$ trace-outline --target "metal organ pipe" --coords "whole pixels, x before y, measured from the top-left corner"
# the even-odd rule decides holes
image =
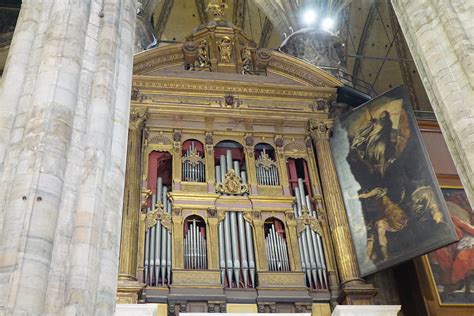
[[[288,255],[285,238],[279,234],[276,230],[274,224],[271,224],[267,236],[266,236],[267,256],[269,259],[269,267],[268,267],[270,271],[289,271],[289,264]]]
[[[227,281],[228,287],[255,287],[255,260],[253,244],[252,229],[249,223],[244,220],[243,213],[229,210],[225,212],[225,216],[223,221],[219,223],[218,229],[219,233],[219,239],[218,243],[219,249],[219,265],[223,284]],[[247,179],[245,171],[240,171],[240,161],[232,161],[232,154],[231,150],[226,150],[226,154],[218,156],[220,165],[216,167],[216,184],[225,181],[225,175],[232,168],[236,175],[242,179],[242,183],[246,184]]]
[[[314,231],[307,225],[298,237],[298,241],[299,245],[303,271],[305,272],[307,283],[311,288],[320,288],[327,289],[328,287],[327,274],[326,266],[322,244],[322,239],[320,235]],[[294,207],[295,216],[299,217],[307,215],[317,218],[317,214],[313,208],[310,196],[305,194],[305,191],[303,179],[298,178],[298,186],[294,189],[296,200]]]

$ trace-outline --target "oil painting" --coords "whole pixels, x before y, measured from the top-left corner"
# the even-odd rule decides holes
[[[428,260],[432,276],[440,304],[473,304],[474,308],[474,213],[468,202],[467,197],[463,189],[459,188],[442,188],[443,194],[446,201],[447,207],[454,224],[459,241],[455,243],[432,252],[428,254]]]
[[[341,116],[335,122],[330,144],[345,205],[354,246],[361,274],[365,276],[442,247],[457,240],[452,223],[420,135],[412,109],[403,87],[397,87]]]

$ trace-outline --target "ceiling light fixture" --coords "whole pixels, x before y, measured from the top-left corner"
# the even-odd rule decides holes
[[[311,25],[316,21],[316,15],[315,11],[311,10],[308,10],[304,13],[303,18],[303,19],[306,25],[310,26]]]
[[[331,18],[325,18],[322,22],[321,26],[323,30],[330,31],[331,31],[334,26],[334,20]]]

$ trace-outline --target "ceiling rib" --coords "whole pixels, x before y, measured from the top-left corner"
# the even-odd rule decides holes
[[[200,24],[207,24],[208,22],[208,17],[206,11],[206,6],[204,0],[195,0],[196,7],[200,21]]]
[[[370,34],[376,15],[376,11],[377,1],[374,1],[371,6],[368,13],[360,39],[356,54],[357,55],[364,55],[365,48],[367,40]],[[363,59],[355,59],[352,73],[353,79],[353,85],[357,87],[357,82],[362,66]]]
[[[260,48],[265,48],[268,46],[272,32],[273,32],[273,26],[270,20],[266,17],[265,16],[265,21],[264,21],[258,46]]]

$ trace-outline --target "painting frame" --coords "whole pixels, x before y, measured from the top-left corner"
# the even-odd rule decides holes
[[[340,184],[352,239],[361,276],[366,276],[396,265],[452,243],[457,240],[452,222],[420,132],[405,89],[401,86],[386,92],[336,119],[332,136],[330,140],[331,151]],[[414,184],[407,195],[398,194],[411,202],[412,210],[388,195],[398,186],[390,183],[391,179],[387,174],[396,174],[396,167],[408,175],[406,166],[413,153],[417,158],[418,174],[409,179],[412,183],[423,182],[423,186]],[[416,209],[415,192],[420,188],[425,188],[439,213],[438,218],[432,218],[438,225],[441,221],[443,228],[439,230],[439,234],[429,234],[430,230],[425,219],[415,218]],[[379,146],[384,150],[382,155],[374,145],[378,155],[369,152],[370,132],[375,131],[381,135],[388,117],[391,134],[395,128],[398,132],[396,139],[401,141],[392,145],[392,153],[399,149],[399,157],[394,154],[389,158],[396,162],[391,166],[386,167],[388,157],[378,158],[387,154],[388,141],[377,134],[371,139],[382,139],[386,142]],[[383,201],[383,204],[371,209],[378,209],[377,219],[372,219],[365,200],[369,199]],[[421,243],[409,243],[410,236],[422,237]],[[390,245],[400,246],[398,252],[388,250]],[[373,246],[378,243],[378,258],[374,254]],[[365,140],[359,135],[366,135],[365,147],[357,146]],[[366,162],[367,158],[380,159],[371,164]],[[363,124],[374,124],[370,129]],[[429,217],[425,209],[425,218]],[[430,224],[433,228],[441,227]],[[365,178],[367,183],[360,181]],[[371,184],[372,178],[376,179]],[[407,230],[411,235],[407,236]],[[357,155],[358,161],[354,160]]]
[[[438,285],[432,267],[432,265],[429,258],[429,254],[426,254],[419,258],[418,258],[416,262],[417,270],[422,270],[418,272],[422,275],[422,281],[423,279],[422,289],[428,297],[432,299],[432,303],[436,308],[444,309],[450,313],[455,311],[456,313],[462,312],[463,307],[470,310],[470,313],[474,308],[474,301],[471,303],[462,303],[444,302],[438,289]],[[462,185],[445,185],[441,184],[441,190],[462,190],[465,195],[464,189]]]

